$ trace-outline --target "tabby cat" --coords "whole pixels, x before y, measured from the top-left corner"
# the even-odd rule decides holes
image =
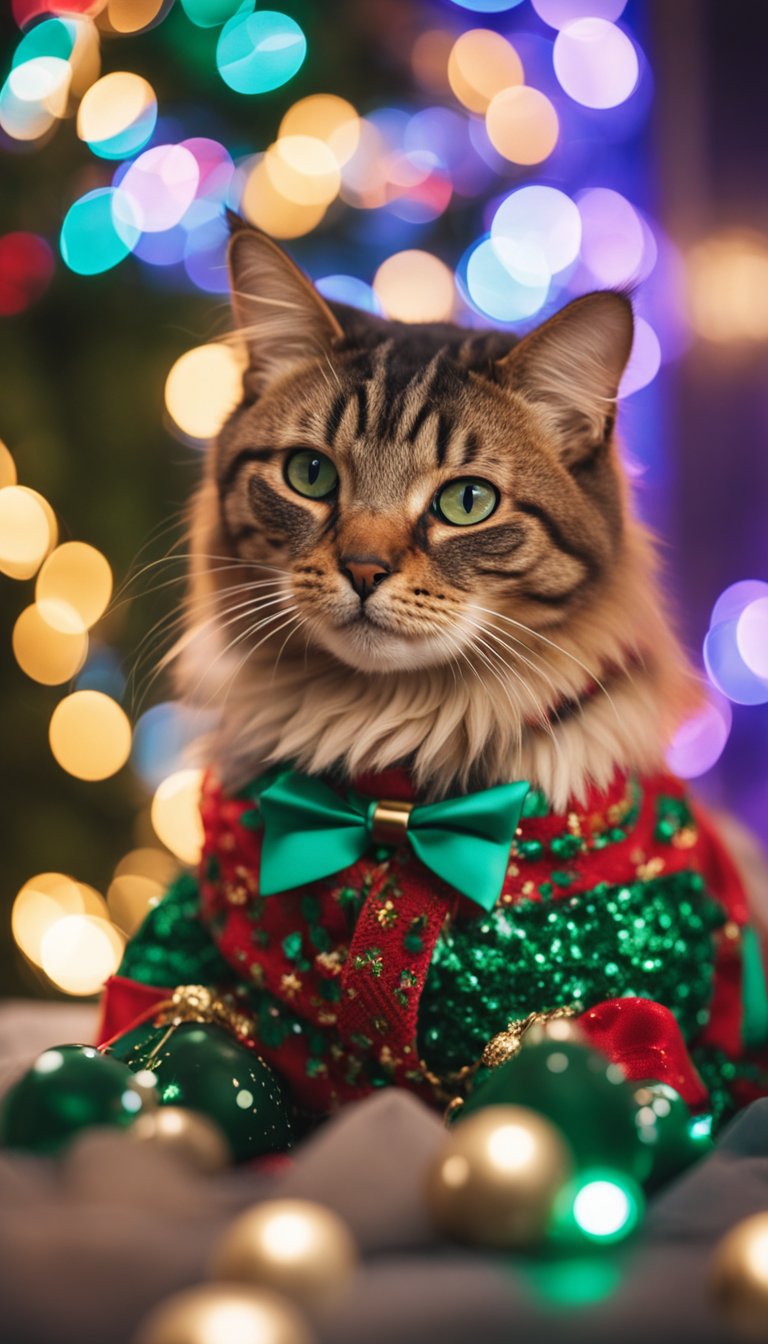
[[[103,1036],[114,1035],[180,985],[204,984],[239,1008],[238,1029],[289,1084],[295,1101],[315,1116],[388,1082],[443,1103],[495,1036],[531,1013],[568,1009],[636,1077],[651,1076],[676,1086],[691,1105],[729,1109],[723,1080],[756,1083],[748,1052],[768,1030],[768,999],[740,880],[709,823],[662,764],[666,743],[699,694],[658,597],[652,540],[631,513],[614,434],[618,385],[633,343],[632,309],[625,295],[604,291],[579,298],[527,336],[390,322],[324,300],[275,242],[235,221],[230,257],[235,317],[247,354],[242,400],[219,435],[192,510],[190,620],[176,658],[181,691],[218,711],[201,805],[205,836],[199,872],[175,885],[132,941],[108,994]],[[457,815],[497,806],[506,811],[493,884],[486,890],[471,825],[456,837]],[[438,837],[442,867],[423,858],[416,812],[454,819]]]
[[[521,777],[536,780],[559,810],[593,783],[605,787],[617,766],[647,771],[660,763],[672,730],[696,698],[695,686],[659,601],[651,538],[631,514],[614,434],[617,388],[632,345],[633,321],[629,300],[606,291],[578,298],[520,342],[508,333],[391,322],[324,300],[271,239],[240,227],[230,243],[234,314],[249,351],[243,402],[222,430],[192,513],[192,623],[180,661],[185,693],[224,706],[214,760],[227,785],[242,783],[267,762],[291,760],[310,772],[378,770],[408,759],[419,790],[429,797]],[[221,619],[211,621],[211,598]]]

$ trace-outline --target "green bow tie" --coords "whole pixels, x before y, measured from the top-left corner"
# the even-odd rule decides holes
[[[529,785],[523,781],[500,785],[480,792],[427,805],[384,804],[350,791],[343,798],[319,779],[291,772],[280,775],[260,793],[259,801],[264,827],[260,875],[260,892],[269,896],[330,875],[357,862],[371,844],[408,842],[420,860],[438,876],[489,912],[501,893],[511,847]]]

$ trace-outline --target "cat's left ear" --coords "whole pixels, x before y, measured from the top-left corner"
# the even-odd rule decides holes
[[[613,425],[619,383],[631,351],[633,338],[633,313],[628,297],[608,290],[579,297],[523,339],[495,368],[502,384],[514,389],[543,410],[559,443],[563,463],[571,467],[595,446],[608,438]]]
[[[232,304],[236,323],[248,351],[248,366],[244,379],[246,395],[258,397],[270,381],[308,359],[328,353],[334,341],[343,335],[340,325],[309,279],[276,243],[265,234],[247,225],[235,215],[230,215],[232,233],[228,253]]]

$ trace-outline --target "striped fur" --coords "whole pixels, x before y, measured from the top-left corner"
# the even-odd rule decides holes
[[[221,709],[221,724],[210,750],[226,782],[236,785],[272,760],[293,759],[309,771],[380,769],[406,759],[428,796],[524,776],[546,789],[556,809],[583,795],[589,781],[606,785],[616,767],[651,769],[662,760],[666,739],[698,694],[658,598],[652,540],[631,515],[613,431],[616,390],[633,339],[631,309],[624,296],[604,292],[577,300],[518,344],[507,334],[388,322],[325,302],[272,241],[240,226],[231,245],[235,316],[250,355],[243,400],[220,434],[193,510],[191,619],[178,662],[183,691]],[[448,525],[431,508],[440,486],[467,476],[490,482],[500,499],[489,519],[466,528]],[[340,485],[327,500],[306,499],[287,484],[284,465],[295,448],[320,450],[335,463]],[[348,558],[377,561],[383,581],[362,605],[343,563]],[[558,721],[558,705],[582,697],[580,711]]]

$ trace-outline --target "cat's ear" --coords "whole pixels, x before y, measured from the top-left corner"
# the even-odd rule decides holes
[[[619,383],[631,351],[633,336],[633,315],[630,300],[619,292],[603,291],[577,298],[541,326],[522,339],[497,366],[497,373],[504,385],[513,388],[538,405],[547,417],[559,443],[563,462],[569,466],[579,461],[596,445],[606,440],[612,429]]]
[[[244,377],[245,395],[258,396],[271,380],[306,360],[328,352],[334,340],[343,336],[341,327],[308,278],[271,238],[231,214],[229,221],[232,232],[228,253],[232,304],[237,328],[248,352],[248,367]]]

